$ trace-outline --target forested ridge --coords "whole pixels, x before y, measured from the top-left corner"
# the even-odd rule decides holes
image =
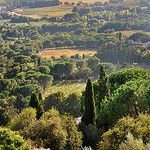
[[[111,0],[107,2],[86,3],[81,1],[77,2],[64,2],[53,0],[34,0],[30,1],[26,0],[21,1],[17,0],[6,0],[0,3],[3,5],[0,11],[0,119],[0,149],[23,150],[27,150],[37,148],[49,148],[53,150],[129,150],[133,148],[141,150],[150,150],[150,136],[149,131],[150,123],[150,18],[150,0],[144,0],[140,1],[134,0],[130,2],[126,0]],[[63,54],[58,56],[58,52]],[[35,14],[34,18],[31,13]]]

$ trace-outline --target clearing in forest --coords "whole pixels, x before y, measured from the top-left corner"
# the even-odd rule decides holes
[[[50,58],[48,57],[54,56],[56,58],[60,58],[60,56],[65,55],[69,57],[71,57],[73,55],[79,54],[82,58],[83,54],[86,55],[92,55],[92,56],[97,52],[94,50],[89,50],[81,49],[67,48],[58,48],[52,49],[52,48],[50,49],[46,49],[42,50],[39,54],[41,57],[45,57]]]
[[[72,80],[68,80],[66,81],[61,81],[60,83],[60,81],[56,83],[53,83],[53,85],[47,88],[44,94],[43,93],[43,97],[45,97],[50,94],[55,93],[59,91],[63,92],[65,95],[66,96],[68,96],[70,93],[75,92],[81,93],[84,89],[85,91],[86,84],[86,80],[76,80],[70,81]]]

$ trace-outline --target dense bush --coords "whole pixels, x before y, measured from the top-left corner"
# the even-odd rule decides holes
[[[102,150],[119,150],[119,145],[123,142],[124,142],[128,133],[130,131],[135,138],[140,138],[142,139],[144,143],[148,143],[150,140],[150,134],[149,130],[150,124],[150,116],[148,115],[143,115],[141,114],[136,118],[135,119],[128,116],[123,118],[119,120],[115,126],[111,129],[103,134],[102,136],[102,140],[103,141],[99,142],[97,149]]]
[[[0,106],[0,126],[4,126],[8,124],[11,120],[11,118],[5,109]]]
[[[22,112],[11,121],[10,128],[11,130],[18,131],[24,129],[24,127],[27,127],[34,123],[36,119],[36,110],[32,108],[25,108],[27,109],[23,109]]]
[[[133,137],[133,136],[130,132],[126,135],[127,139],[126,141],[121,143],[119,146],[119,150],[134,150],[132,149],[141,150],[150,150],[150,143],[145,144],[142,139],[137,138],[139,139]]]
[[[1,128],[0,126],[0,149],[3,150],[29,150],[29,146],[27,145],[23,139],[18,133],[19,132],[11,131],[12,130],[5,128]]]
[[[60,150],[64,149],[69,150],[80,149],[82,142],[82,135],[78,130],[77,132],[77,127],[75,123],[73,118],[69,116],[60,116],[58,112],[55,110],[53,109],[48,112],[45,113],[41,119],[35,122],[31,125],[26,128],[23,129],[21,133],[25,138],[30,138],[36,146],[40,147],[49,148],[53,150]]]

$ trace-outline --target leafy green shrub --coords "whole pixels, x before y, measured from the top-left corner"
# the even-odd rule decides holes
[[[21,134],[26,138],[30,138],[37,147],[40,147],[49,148],[52,150],[60,150],[64,149],[68,150],[72,150],[76,149],[76,150],[80,149],[82,142],[82,135],[78,130],[73,118],[69,116],[63,115],[65,116],[60,116],[58,111],[57,111],[52,108],[52,109],[45,113],[41,118],[41,119],[35,122],[29,126],[25,128],[21,131]]]
[[[29,146],[25,143],[23,139],[18,133],[19,132],[10,131],[12,130],[5,128],[1,128],[0,126],[0,149],[3,150],[29,150]]]
[[[40,66],[38,67],[38,71],[40,71],[42,73],[46,74],[50,73],[50,70],[48,66]]]
[[[128,116],[126,117],[124,117],[118,121],[116,125],[111,129],[106,132],[102,135],[102,141],[100,142],[99,143],[97,147],[98,150],[119,150],[119,146],[126,138],[126,134],[127,136],[128,132],[131,132],[134,137],[136,138],[140,138],[142,139],[144,143],[148,143],[150,140],[150,115],[145,115],[141,114],[136,118],[135,119]]]
[[[50,109],[52,107],[57,108],[59,111],[62,110],[62,106],[61,105],[64,100],[65,100],[65,96],[63,92],[55,92],[57,93],[53,93],[47,96],[44,101],[44,108],[46,111]]]
[[[18,131],[24,129],[24,127],[28,127],[29,125],[34,123],[36,119],[36,110],[30,107],[30,108],[23,109],[21,113],[13,119],[10,125],[10,129],[16,131]]]
[[[130,132],[126,135],[127,139],[126,141],[121,143],[119,146],[119,150],[134,150],[132,149],[139,150],[150,150],[150,143],[144,144],[143,140],[142,139],[138,139],[134,138],[132,134]]]
[[[69,113],[69,114],[74,116],[75,117],[79,117],[81,115],[79,109],[80,97],[81,97],[80,93],[74,92],[70,94],[69,94],[67,98],[64,100],[63,104],[63,108],[62,108],[64,112]]]
[[[0,107],[0,126],[4,126],[8,124],[11,120],[11,118],[5,109]]]
[[[83,131],[83,145],[88,146],[90,146],[94,149],[96,145],[99,141],[100,139],[100,135],[98,129],[94,126],[90,124],[84,128]]]

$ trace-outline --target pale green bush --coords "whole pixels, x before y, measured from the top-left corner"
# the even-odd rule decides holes
[[[119,150],[150,150],[150,143],[144,144],[142,139],[138,138],[140,139],[136,138],[133,138],[135,137],[129,132],[126,137],[127,137],[127,140],[126,141],[121,143],[119,146]]]
[[[35,109],[30,107],[30,108],[23,109],[22,112],[11,121],[10,128],[11,130],[18,131],[24,129],[24,127],[28,127],[29,125],[34,123],[36,119],[36,111]]]

